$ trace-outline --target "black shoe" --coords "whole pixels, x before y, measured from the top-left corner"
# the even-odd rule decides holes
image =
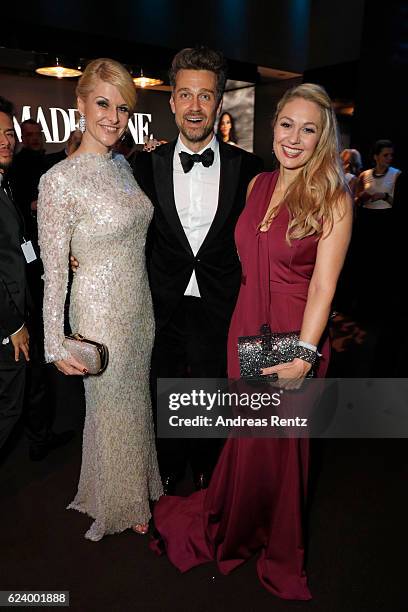
[[[196,490],[202,490],[208,488],[210,480],[210,475],[205,472],[201,472],[194,475],[194,485]]]
[[[164,495],[173,495],[175,490],[176,485],[178,480],[176,476],[173,474],[169,474],[165,476],[162,478],[163,488]]]
[[[71,441],[75,434],[75,430],[69,430],[59,433],[52,433],[50,437],[46,442],[39,444],[32,445],[29,450],[29,456],[32,461],[40,461],[46,458],[49,452],[66,444]]]

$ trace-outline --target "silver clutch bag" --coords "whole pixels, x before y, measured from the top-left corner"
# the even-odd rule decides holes
[[[260,372],[262,368],[268,367],[292,361],[296,356],[299,338],[299,332],[271,332],[269,325],[263,325],[258,336],[244,336],[238,338],[238,351],[240,366],[240,377],[245,378],[261,380],[276,379],[276,374],[262,376]],[[313,369],[308,373],[307,377],[313,377]]]
[[[64,348],[75,358],[79,361],[84,364],[89,374],[95,375],[100,374],[105,370],[108,364],[109,354],[107,346],[101,343],[83,337],[82,335],[77,333],[65,337],[63,344]]]

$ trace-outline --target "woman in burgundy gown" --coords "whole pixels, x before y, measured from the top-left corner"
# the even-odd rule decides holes
[[[235,237],[242,266],[242,284],[230,327],[228,342],[228,369],[230,378],[240,378],[237,337],[257,334],[266,317],[273,332],[300,330],[301,350],[292,362],[265,369],[264,374],[275,372],[282,380],[301,381],[307,374],[316,355],[317,346],[322,355],[318,362],[317,375],[324,376],[328,366],[329,350],[327,322],[338,276],[344,260],[351,232],[352,206],[338,155],[336,122],[327,93],[317,85],[303,84],[287,92],[277,106],[274,123],[274,152],[280,164],[279,171],[257,175],[249,186],[246,206],[237,223]],[[307,485],[309,454],[309,439],[283,438],[231,438],[227,440],[207,490],[196,492],[188,497],[164,496],[156,505],[154,513],[155,526],[160,534],[170,561],[182,571],[215,559],[221,572],[227,574],[254,554],[258,554],[257,569],[260,581],[270,592],[282,598],[305,600],[311,598],[304,569],[303,514]],[[270,290],[266,300],[268,279]]]

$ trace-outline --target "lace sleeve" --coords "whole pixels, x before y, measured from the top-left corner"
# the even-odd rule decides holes
[[[44,329],[45,359],[49,362],[67,358],[70,354],[62,346],[64,339],[64,309],[68,280],[70,243],[75,220],[74,202],[69,187],[69,182],[61,169],[52,169],[41,178],[39,188],[38,207],[37,211],[38,219],[39,241],[42,261],[44,266],[44,298],[43,307]]]

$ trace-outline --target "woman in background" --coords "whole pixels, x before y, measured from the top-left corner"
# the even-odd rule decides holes
[[[218,125],[217,132],[219,139],[228,144],[237,145],[238,141],[235,129],[235,123],[233,118],[231,114],[227,112],[223,112],[219,119]]]
[[[394,148],[391,140],[378,140],[374,145],[373,149],[374,167],[362,172],[359,178],[356,193],[356,200],[358,207],[355,237],[355,270],[355,283],[357,294],[357,314],[360,319],[368,323],[378,321],[388,309],[389,297],[389,277],[391,268],[397,264],[396,254],[394,213],[393,208],[395,186],[401,171],[392,166]]]
[[[95,521],[84,536],[93,541],[100,540],[104,535],[119,532],[131,527],[138,533],[146,534],[150,517],[149,499],[158,499],[162,491],[156,456],[149,390],[149,369],[154,330],[154,321],[144,255],[146,232],[152,216],[152,205],[135,182],[129,165],[122,155],[113,156],[111,149],[124,135],[136,101],[134,84],[127,70],[114,60],[102,58],[90,63],[78,83],[76,92],[83,139],[77,151],[50,169],[41,179],[38,209],[40,248],[45,271],[44,322],[46,362],[52,362],[65,375],[85,375],[87,370],[64,348],[64,305],[67,287],[69,252],[73,253],[81,264],[73,279],[70,306],[70,323],[72,331],[106,344],[109,350],[109,365],[100,376],[85,377],[86,411],[81,472],[77,495],[69,507],[88,514]]]

